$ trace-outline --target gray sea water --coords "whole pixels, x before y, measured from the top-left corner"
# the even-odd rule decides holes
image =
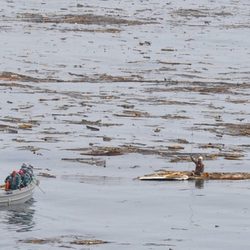
[[[18,169],[23,162],[34,165],[36,175],[47,173],[57,177],[53,178],[40,177],[40,189],[36,188],[33,199],[20,206],[0,209],[0,248],[5,250],[20,249],[150,249],[195,250],[216,249],[220,250],[249,249],[250,218],[249,181],[161,182],[142,182],[135,178],[161,169],[172,170],[191,170],[195,167],[181,156],[204,154],[206,171],[249,171],[249,155],[250,33],[250,4],[247,0],[199,1],[184,0],[176,1],[143,0],[127,1],[111,0],[107,1],[43,0],[1,0],[0,13],[0,160],[0,177],[2,181],[14,169]],[[87,155],[91,150],[112,148],[127,149],[118,155]],[[95,240],[108,241],[101,245],[77,245],[74,240]],[[178,150],[170,151],[173,145],[182,147]],[[79,22],[79,16],[85,16]]]

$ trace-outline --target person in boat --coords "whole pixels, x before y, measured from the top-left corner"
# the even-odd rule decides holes
[[[196,166],[194,171],[192,172],[196,175],[201,175],[204,171],[204,167],[203,158],[204,157],[200,156],[196,159],[192,156],[190,156],[191,160],[195,163]]]
[[[30,166],[25,165],[27,164],[22,164],[20,171],[21,171],[25,174],[29,176],[30,182],[32,180],[34,176],[32,167]]]
[[[18,173],[20,174],[21,178],[21,187],[25,187],[29,185],[31,181],[31,179],[30,175],[26,172],[26,174],[21,168]]]
[[[21,176],[15,171],[13,171],[5,180],[6,186],[5,184],[5,189],[8,190],[15,190],[20,188],[21,182]]]

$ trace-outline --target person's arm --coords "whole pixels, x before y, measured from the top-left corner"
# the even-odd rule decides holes
[[[194,156],[190,155],[191,160],[195,163],[196,163],[196,160],[192,157]]]

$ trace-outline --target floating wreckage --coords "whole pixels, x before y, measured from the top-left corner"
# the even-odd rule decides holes
[[[250,173],[242,172],[210,172],[212,173],[205,172],[200,175],[196,175],[191,171],[158,171],[158,172],[140,177],[139,176],[139,180],[148,181],[170,181],[191,180],[243,180],[250,179]]]

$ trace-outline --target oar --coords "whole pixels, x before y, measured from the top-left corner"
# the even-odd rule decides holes
[[[39,181],[34,177],[35,178],[32,180],[40,190],[44,195],[45,193],[44,189],[43,191],[42,189],[39,185]],[[37,181],[35,183],[34,180],[34,179]]]

